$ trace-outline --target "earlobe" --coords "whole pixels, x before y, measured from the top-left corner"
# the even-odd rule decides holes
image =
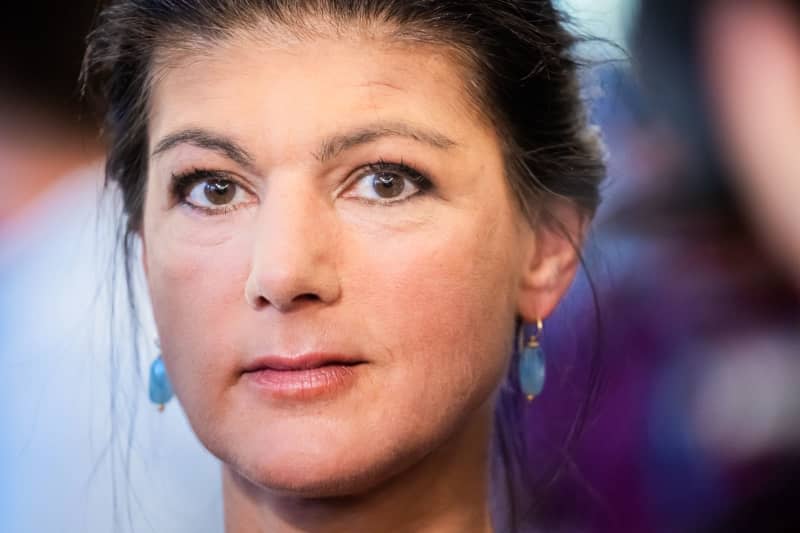
[[[519,290],[518,312],[524,321],[531,323],[547,318],[553,311],[571,285],[577,271],[580,255],[580,248],[588,221],[585,217],[580,215],[574,207],[570,207],[569,212],[561,212],[559,217],[552,222],[543,224],[531,231],[529,236],[532,240],[523,264]]]

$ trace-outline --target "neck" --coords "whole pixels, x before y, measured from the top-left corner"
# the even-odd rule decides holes
[[[274,493],[245,479],[227,466],[223,466],[223,485],[226,533],[264,532],[275,533],[333,533],[359,531],[433,532],[440,533],[492,533],[488,506],[489,460],[488,456],[492,409],[487,405],[474,415],[466,427],[441,447],[413,466],[365,493],[326,499],[307,499]]]

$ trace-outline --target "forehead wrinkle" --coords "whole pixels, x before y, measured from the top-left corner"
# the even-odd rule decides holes
[[[453,44],[429,38],[425,33],[398,27],[388,20],[378,23],[356,25],[344,31],[317,19],[317,26],[306,24],[306,28],[290,27],[280,21],[263,20],[256,24],[244,24],[233,28],[224,35],[212,37],[191,36],[183,40],[177,33],[163,43],[153,59],[150,75],[150,93],[147,103],[148,121],[152,127],[153,112],[152,101],[156,87],[161,86],[166,76],[171,72],[199,66],[206,62],[225,62],[225,51],[230,47],[241,47],[248,41],[285,53],[292,53],[294,45],[309,44],[314,41],[349,41],[387,51],[400,49],[404,52],[424,54],[422,68],[433,62],[431,72],[439,71],[437,63],[447,63],[446,69],[455,74],[460,91],[460,98],[442,105],[454,106],[497,135],[496,125],[481,103],[480,77],[476,75],[475,63],[468,52]],[[349,139],[331,138],[310,155],[320,160],[329,159],[339,152],[355,145],[368,143],[382,137],[403,137],[438,148],[444,148],[456,144],[443,136],[419,134],[402,127],[381,127],[379,131],[356,131]],[[405,91],[403,84],[379,78],[358,85],[384,88],[393,91]]]
[[[290,52],[293,46],[314,41],[348,41],[377,48],[427,51],[435,56],[444,57],[455,68],[466,96],[467,110],[474,112],[475,118],[486,121],[482,84],[477,73],[480,69],[473,50],[468,46],[459,46],[456,39],[434,32],[419,23],[403,24],[377,14],[374,18],[365,19],[343,20],[334,13],[316,12],[307,8],[301,8],[293,14],[290,10],[277,20],[258,15],[246,17],[213,35],[199,35],[183,29],[177,29],[158,43],[149,70],[150,83],[157,82],[167,71],[200,62],[204,59],[214,61],[220,58],[219,52],[229,46],[235,46],[243,41],[250,41],[277,51]]]

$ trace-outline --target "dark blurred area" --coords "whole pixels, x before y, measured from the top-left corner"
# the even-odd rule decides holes
[[[545,346],[551,364],[547,389],[534,405],[534,439],[541,448],[541,460],[565,465],[547,485],[540,504],[542,531],[616,533],[800,532],[800,208],[800,2],[789,0],[644,0],[634,4],[627,44],[631,60],[601,61],[586,74],[585,84],[593,118],[602,128],[609,155],[609,182],[587,254],[590,278],[579,279],[567,301],[548,324]],[[0,530],[107,530],[105,522],[80,521],[69,513],[82,500],[71,479],[75,471],[94,467],[94,456],[82,456],[83,440],[68,437],[92,422],[73,415],[92,400],[73,397],[76,388],[98,386],[68,375],[86,353],[62,340],[82,326],[73,320],[108,272],[89,265],[103,260],[87,251],[85,214],[96,211],[96,192],[102,180],[102,149],[94,120],[83,115],[76,85],[84,39],[95,11],[95,2],[39,2],[3,19],[3,49],[0,55],[0,183],[15,185],[0,200],[0,355],[6,367],[0,381],[0,414],[6,430],[0,436],[0,461],[6,474],[0,492]],[[584,396],[587,362],[593,352],[601,355],[604,384],[584,425],[584,436],[566,450],[561,439]],[[42,396],[33,385],[38,371],[30,362],[61,366],[62,378]],[[37,510],[42,486],[54,509],[46,521]],[[35,396],[40,429],[30,429],[26,406]],[[51,463],[43,459],[53,439],[65,443]],[[144,491],[142,507],[161,505]],[[55,463],[67,460],[75,469],[60,472]],[[107,318],[102,308],[92,308],[100,322]],[[172,438],[180,449],[188,432]],[[186,508],[186,515],[202,514],[202,509]],[[599,302],[599,312],[593,307],[593,287]],[[195,533],[201,520],[185,527]]]
[[[601,346],[606,382],[581,442],[570,453],[572,467],[559,478],[544,507],[553,524],[572,524],[568,531],[636,532],[800,532],[800,213],[796,206],[800,198],[800,4],[792,1],[641,0],[636,8],[629,31],[630,64],[601,65],[590,75],[595,118],[603,128],[610,153],[610,184],[595,236],[600,259],[593,264],[601,305]],[[584,338],[592,323],[565,311],[561,317]],[[594,348],[584,342],[575,354],[565,353],[566,365],[573,365]],[[548,411],[550,419],[564,413],[557,403],[570,393],[565,384]],[[558,354],[558,337],[551,350]]]
[[[4,111],[9,107],[22,107],[27,111],[46,116],[64,123],[73,123],[82,114],[78,88],[78,76],[85,46],[85,38],[91,27],[97,3],[93,1],[72,1],[68,2],[40,1],[36,2],[14,2],[13,15],[9,14],[0,20],[0,34],[2,38],[2,53],[0,57],[0,88]]]
[[[91,27],[97,2],[89,1],[59,2],[14,2],[14,10],[0,20],[2,47],[0,54],[0,179],[5,185],[13,179],[14,187],[8,187],[0,202],[0,240],[12,230],[20,231],[13,222],[21,220],[40,199],[70,173],[99,158],[101,153],[95,119],[84,114],[80,94],[78,80],[86,35]]]

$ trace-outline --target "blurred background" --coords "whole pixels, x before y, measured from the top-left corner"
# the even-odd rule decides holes
[[[538,509],[542,531],[615,533],[718,532],[800,532],[800,166],[800,4],[790,0],[566,0],[558,3],[573,16],[576,30],[594,37],[580,51],[592,60],[583,81],[593,120],[602,129],[608,153],[609,178],[604,187],[604,201],[586,252],[587,267],[548,326],[544,343],[549,359],[547,390],[532,407],[530,435],[544,463],[560,465],[542,487]],[[198,444],[176,404],[159,415],[146,399],[146,370],[156,351],[151,318],[143,314],[139,334],[144,340],[135,358],[116,242],[115,199],[102,193],[102,149],[95,121],[79,105],[77,79],[85,36],[94,15],[95,2],[37,2],[4,19],[0,71],[0,265],[0,532],[110,531],[114,525],[129,531],[211,532],[223,530],[218,465]],[[602,384],[582,425],[583,437],[565,445],[595,367],[601,370]]]

